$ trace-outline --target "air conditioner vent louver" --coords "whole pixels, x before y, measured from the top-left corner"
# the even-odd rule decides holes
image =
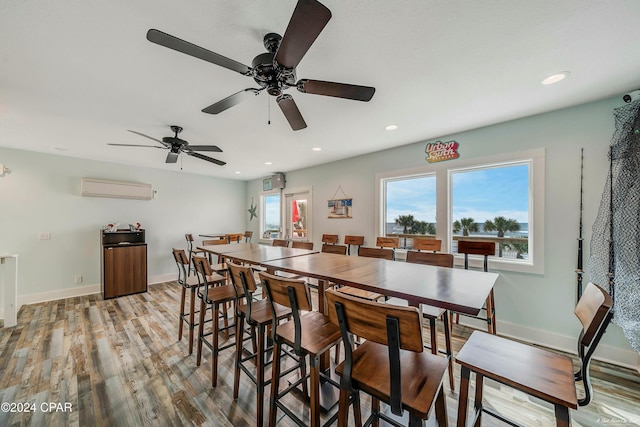
[[[124,182],[85,178],[82,178],[81,185],[81,195],[85,197],[99,197],[150,200],[153,198],[153,190],[151,184]]]

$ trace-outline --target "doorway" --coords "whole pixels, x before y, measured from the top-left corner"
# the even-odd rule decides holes
[[[286,217],[285,228],[285,237],[288,239],[302,241],[312,241],[311,224],[312,201],[311,194],[311,188],[290,191],[285,194]]]

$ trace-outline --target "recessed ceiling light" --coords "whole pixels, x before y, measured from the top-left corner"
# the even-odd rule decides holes
[[[235,174],[241,174],[241,172],[239,171],[235,171]]]
[[[389,125],[388,124],[385,128],[385,130],[390,131],[395,130],[399,127],[397,125],[393,124]]]
[[[320,147],[315,147],[311,149],[314,151],[320,151],[323,149]]]
[[[272,165],[272,162],[265,162],[265,165]]]
[[[53,150],[58,151],[67,151],[67,148],[63,147],[51,147]]]
[[[554,84],[563,80],[567,77],[569,76],[570,72],[566,71],[562,71],[564,72],[557,73],[552,75],[545,78],[542,82],[543,85],[547,85]]]

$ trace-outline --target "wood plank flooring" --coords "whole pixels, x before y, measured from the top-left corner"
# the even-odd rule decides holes
[[[177,341],[178,313],[180,289],[174,282],[149,286],[149,292],[105,301],[98,294],[25,306],[20,310],[17,326],[0,330],[0,401],[14,403],[14,412],[0,411],[0,426],[255,426],[255,386],[242,374],[239,399],[232,400],[234,349],[225,350],[220,354],[218,387],[210,387],[210,351],[204,347],[202,366],[196,368],[195,353],[189,356],[187,338]],[[640,376],[635,372],[594,361],[592,371],[595,398],[590,405],[571,412],[574,426],[632,425],[640,426]],[[554,426],[552,408],[525,395],[489,382],[485,387],[485,397],[491,406],[527,426]],[[456,425],[458,394],[450,390],[445,380],[450,425]],[[472,330],[460,326],[454,326],[454,349],[459,349]],[[307,410],[293,394],[290,401],[304,417]],[[482,426],[498,426],[503,424],[485,415]],[[279,425],[290,426],[295,424],[279,413]],[[368,399],[363,399],[363,411],[368,414]],[[459,367],[456,365],[456,388],[459,384]]]

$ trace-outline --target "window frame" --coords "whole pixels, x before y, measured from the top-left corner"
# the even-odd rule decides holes
[[[278,239],[282,233],[283,219],[283,197],[281,189],[274,189],[274,190],[259,192],[260,206],[260,229],[259,240],[266,242],[272,242],[274,238],[267,238],[263,236],[266,230],[265,224],[266,218],[266,212],[265,203],[268,196],[278,195],[280,199],[278,204],[279,208],[279,218],[280,222]]]
[[[528,260],[518,260],[503,258],[489,257],[489,269],[537,274],[544,274],[544,222],[545,200],[545,152],[544,148],[509,153],[504,153],[481,157],[442,162],[415,168],[384,172],[376,174],[375,235],[385,235],[385,210],[386,198],[384,181],[435,174],[436,178],[436,237],[442,240],[442,252],[450,252],[453,235],[452,200],[453,202],[451,174],[460,171],[521,164],[529,161],[529,247],[530,255]],[[471,268],[482,268],[482,256],[469,256],[469,263]],[[463,265],[464,255],[454,254],[456,265]]]

